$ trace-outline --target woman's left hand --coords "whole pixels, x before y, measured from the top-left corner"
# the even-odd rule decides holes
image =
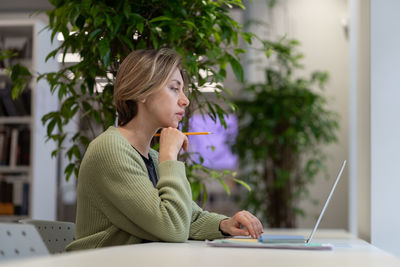
[[[233,236],[244,236],[251,235],[252,238],[258,238],[263,232],[263,227],[260,221],[253,215],[249,212],[244,210],[237,213],[233,217],[220,221],[220,230],[225,233],[229,234]]]

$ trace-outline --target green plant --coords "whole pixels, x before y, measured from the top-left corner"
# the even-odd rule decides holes
[[[232,148],[239,156],[241,163],[241,177],[254,188],[244,201],[244,207],[260,216],[270,227],[295,227],[296,214],[305,214],[298,206],[298,200],[308,195],[307,184],[313,181],[317,175],[324,169],[324,161],[325,157],[320,147],[336,141],[335,132],[338,128],[338,115],[334,112],[328,110],[326,106],[326,100],[319,90],[323,89],[329,75],[325,72],[313,72],[309,78],[296,77],[293,72],[302,66],[298,62],[303,56],[295,51],[296,41],[290,40],[277,43],[264,42],[265,47],[278,52],[274,62],[266,70],[266,82],[247,85],[244,90],[246,99],[240,99],[234,102],[238,105],[239,132]]]
[[[11,79],[13,83],[12,98],[14,99],[18,97],[24,90],[27,86],[29,81],[31,78],[31,74],[29,70],[24,66],[18,63],[17,64],[13,64],[13,65],[6,68],[6,72],[10,75],[10,79]],[[13,58],[18,56],[18,52],[5,50],[1,51],[0,52],[0,62],[6,59],[8,59]]]
[[[242,31],[240,24],[229,16],[229,8],[244,8],[241,0],[197,0],[193,1],[165,0],[110,1],[106,0],[73,0],[69,1],[49,0],[55,8],[46,12],[49,19],[48,29],[52,32],[52,41],[58,33],[62,33],[64,40],[58,48],[48,54],[47,59],[59,54],[63,55],[63,63],[66,53],[79,53],[81,61],[72,65],[65,65],[58,71],[40,74],[37,80],[46,79],[53,93],[58,95],[61,104],[59,109],[46,114],[42,119],[47,128],[47,137],[57,143],[57,149],[52,153],[53,157],[64,151],[71,162],[65,170],[67,180],[73,173],[77,174],[83,154],[90,141],[98,134],[97,128],[105,129],[115,123],[115,110],[112,103],[113,95],[113,82],[120,63],[132,50],[139,49],[167,47],[174,49],[182,55],[187,73],[190,78],[190,95],[191,107],[186,113],[188,118],[197,109],[202,114],[206,113],[214,120],[218,119],[225,126],[224,116],[228,112],[217,103],[211,101],[198,89],[207,82],[218,83],[225,81],[227,67],[231,66],[237,79],[243,83],[243,70],[238,57],[246,51],[238,47],[239,39],[250,45],[253,34]],[[227,173],[216,173],[201,166],[200,162],[193,162],[186,156],[185,160],[189,163],[187,170],[194,192],[193,196],[198,197],[200,191],[206,194],[206,189],[203,183],[195,178],[194,171],[202,171],[219,180],[224,188],[228,189],[223,180]],[[65,140],[69,137],[64,130],[66,125],[77,117],[84,122],[85,129],[80,129],[72,134],[72,145],[65,148]],[[226,98],[231,94],[228,89],[218,85],[221,92],[215,91],[217,98],[226,103],[231,111],[236,107]],[[104,88],[98,89],[95,85],[98,80],[105,82]],[[188,119],[183,124],[183,130],[188,128]]]

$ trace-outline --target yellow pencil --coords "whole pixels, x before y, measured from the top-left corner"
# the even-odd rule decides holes
[[[212,134],[212,132],[185,132],[182,134],[187,135],[205,135]],[[153,136],[160,136],[160,134],[158,133]]]

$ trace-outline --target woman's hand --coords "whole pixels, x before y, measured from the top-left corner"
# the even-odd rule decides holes
[[[175,128],[169,127],[165,128],[161,131],[160,140],[159,159],[159,163],[168,160],[177,160],[177,157],[180,150],[182,147],[186,152],[188,149],[188,138],[182,132]]]
[[[252,238],[258,238],[263,232],[263,227],[260,221],[253,215],[249,212],[244,210],[237,213],[233,217],[220,221],[220,230],[225,233],[229,234],[233,236],[244,236],[251,235]]]

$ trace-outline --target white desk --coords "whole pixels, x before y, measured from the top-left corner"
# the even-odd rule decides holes
[[[205,243],[200,241],[189,241],[185,243],[152,243],[105,248],[64,254],[31,259],[11,261],[7,262],[7,266],[36,267],[48,267],[111,266],[155,266],[159,267],[170,266],[176,267],[185,266],[199,266],[203,267],[214,266],[244,267],[257,266],[305,266],[309,267],[318,266],[332,266],[336,267],[351,266],[377,266],[381,267],[400,266],[400,259],[373,246],[364,241],[355,238],[344,231],[332,230],[318,230],[315,241],[329,242],[336,247],[331,251],[309,251],[289,250],[234,248],[225,248],[207,247]],[[290,231],[267,231],[272,233],[307,234],[310,231],[292,230]]]

